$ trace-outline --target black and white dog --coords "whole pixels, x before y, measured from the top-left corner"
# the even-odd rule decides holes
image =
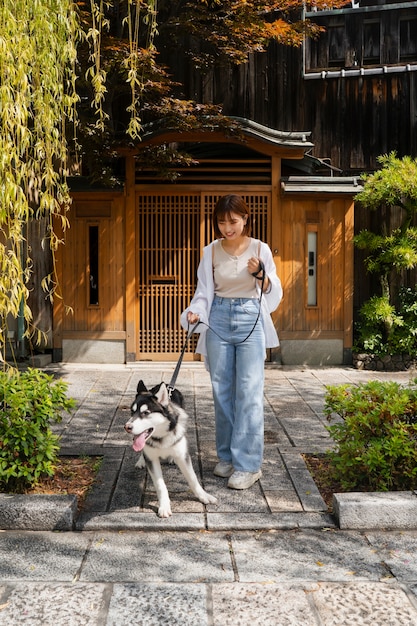
[[[166,384],[162,383],[148,391],[142,380],[138,384],[136,397],[131,407],[131,417],[124,427],[127,433],[133,435],[133,449],[137,452],[142,452],[145,463],[155,487],[159,504],[158,513],[159,517],[168,517],[172,515],[168,491],[162,475],[161,460],[174,460],[186,479],[194,495],[204,504],[214,504],[218,501],[203,489],[199,483],[189,455],[186,437],[187,415],[183,407],[183,398],[181,393],[174,389],[170,397]],[[137,467],[144,467],[142,459],[138,459]]]

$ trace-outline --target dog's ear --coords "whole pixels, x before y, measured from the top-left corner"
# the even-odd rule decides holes
[[[139,394],[148,391],[143,381],[144,380],[140,380],[137,386],[137,393]]]
[[[156,398],[157,396],[157,394],[161,386],[161,383],[159,383],[159,384],[153,387],[149,390],[149,393]]]
[[[167,406],[169,403],[169,399],[170,401],[168,390],[166,384],[162,382],[158,390],[155,395],[155,396],[157,400],[162,406]]]

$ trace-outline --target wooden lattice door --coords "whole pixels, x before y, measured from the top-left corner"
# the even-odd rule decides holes
[[[195,289],[197,269],[203,247],[212,240],[211,214],[219,197],[233,190],[213,193],[203,192],[179,192],[171,189],[163,193],[143,192],[138,195],[138,286],[139,308],[137,355],[140,360],[175,360],[182,348],[185,336],[179,321],[181,312],[188,306]],[[270,192],[254,193],[244,193],[240,190],[235,192],[243,196],[250,207],[253,219],[253,236],[268,241],[270,228]],[[194,336],[188,346],[185,358],[193,359],[196,341]]]

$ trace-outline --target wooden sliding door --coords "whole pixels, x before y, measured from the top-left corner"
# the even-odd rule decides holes
[[[151,191],[142,191],[137,193],[138,217],[137,221],[138,269],[138,322],[137,355],[140,360],[175,360],[182,348],[185,336],[179,320],[181,312],[188,306],[195,290],[197,269],[203,249],[213,238],[211,223],[211,214],[219,197],[228,193],[237,193],[243,196],[250,207],[254,221],[253,236],[268,241],[270,229],[270,192],[246,192],[229,190],[215,191],[180,191],[169,188],[156,194],[155,188]],[[193,337],[188,347],[186,358],[192,359],[197,337]]]

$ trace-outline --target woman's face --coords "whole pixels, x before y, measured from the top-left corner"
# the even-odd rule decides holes
[[[231,213],[226,214],[217,220],[218,227],[223,237],[227,240],[233,240],[237,239],[241,237],[245,226],[246,225],[247,217],[231,212]]]

